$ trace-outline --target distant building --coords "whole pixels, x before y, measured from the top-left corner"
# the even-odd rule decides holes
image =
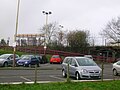
[[[44,35],[42,34],[18,34],[17,37],[17,45],[20,46],[37,46],[44,45]]]

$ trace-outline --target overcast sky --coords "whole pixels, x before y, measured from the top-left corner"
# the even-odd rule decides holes
[[[39,28],[43,26],[45,23],[45,14],[44,16],[42,12],[43,10],[47,11],[51,11],[52,13],[53,14],[49,15],[49,19],[48,22],[58,22],[59,24],[64,26],[63,30],[70,29],[85,29],[90,30],[90,32],[91,36],[98,37],[100,37],[99,34],[102,29],[103,28],[104,28],[108,21],[109,21],[113,18],[120,16],[120,0],[20,0],[20,8],[19,17],[18,34],[34,34],[39,33]],[[13,41],[15,30],[16,17],[17,5],[17,1],[19,0],[0,0],[0,39],[4,38],[6,41],[9,36],[12,43],[12,39]]]

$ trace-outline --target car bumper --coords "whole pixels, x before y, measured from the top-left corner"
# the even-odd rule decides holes
[[[61,63],[63,61],[57,60],[52,60],[49,62],[54,63]]]
[[[89,73],[87,74],[83,74],[82,72],[81,77],[82,78],[89,78],[87,79],[94,78],[101,78],[101,74],[100,73],[94,74]]]
[[[26,64],[22,63],[17,63],[17,66],[24,66]]]
[[[3,66],[3,62],[0,62],[0,66]]]

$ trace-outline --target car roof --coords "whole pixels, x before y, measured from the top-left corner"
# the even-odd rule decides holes
[[[68,56],[65,58],[85,58],[87,57],[81,56]]]
[[[91,55],[83,55],[86,56],[93,56]]]
[[[1,54],[4,55],[14,55],[12,54]]]
[[[59,54],[54,54],[56,55],[51,55],[54,56],[59,56]]]

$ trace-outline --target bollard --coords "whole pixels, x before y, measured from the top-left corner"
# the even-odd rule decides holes
[[[69,75],[70,77],[69,72],[69,63],[67,66],[67,81],[68,83],[71,82],[70,79]]]
[[[102,61],[102,74],[101,79],[103,82],[103,75],[104,65],[104,61]]]
[[[35,78],[34,83],[37,83],[37,65],[35,65]]]
[[[112,72],[113,78],[114,82],[115,80],[114,72],[112,70],[113,74]]]

